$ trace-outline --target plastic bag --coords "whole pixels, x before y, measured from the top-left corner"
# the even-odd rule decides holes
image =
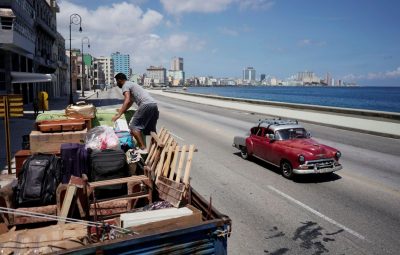
[[[129,151],[127,150],[135,148],[135,142],[134,142],[130,133],[130,132],[123,131],[119,131],[115,130],[115,133],[119,139],[119,141],[121,148],[124,152]]]
[[[116,150],[120,149],[120,147],[119,140],[112,127],[106,126],[99,126],[89,130],[86,135],[85,144],[85,148],[87,149],[98,150],[102,150],[109,149]]]

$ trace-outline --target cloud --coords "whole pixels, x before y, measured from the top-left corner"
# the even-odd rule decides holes
[[[208,13],[219,12],[225,10],[232,2],[232,0],[211,0],[213,1],[205,0],[184,0],[186,1],[178,0],[160,0],[165,10],[169,13],[173,14],[177,14],[193,12]]]
[[[396,79],[400,78],[400,67],[398,67],[394,70],[382,72],[371,72],[367,74],[357,75],[353,74],[349,74],[343,77],[343,79],[350,80],[379,80],[392,79]]]
[[[326,45],[326,42],[324,41],[316,41],[309,39],[303,39],[298,42],[298,46],[302,47],[317,46],[321,47]]]
[[[143,10],[138,6],[130,2],[115,3],[108,6],[101,6],[93,10],[86,7],[75,4],[67,0],[60,2],[60,12],[57,17],[58,29],[66,40],[66,47],[69,48],[69,29],[70,15],[77,12],[82,18],[82,33],[78,33],[79,26],[72,25],[72,47],[81,49],[81,38],[87,35],[90,39],[91,49],[84,48],[84,52],[88,52],[94,56],[109,56],[114,52],[118,51],[125,54],[130,54],[134,72],[142,72],[150,65],[163,65],[168,68],[171,57],[180,53],[190,50],[199,50],[203,49],[205,42],[201,40],[195,40],[186,35],[177,33],[161,36],[157,33],[157,29],[165,25],[165,20],[162,14],[157,11],[151,9]]]
[[[213,13],[220,12],[226,10],[229,6],[233,4],[237,4],[241,10],[245,10],[249,9],[254,10],[263,10],[270,9],[274,4],[274,2],[270,0],[184,0],[186,1],[178,0],[160,0],[165,10],[169,13],[175,15],[194,12],[203,13]]]
[[[251,9],[252,10],[267,10],[271,8],[275,4],[274,1],[268,0],[238,0],[239,6],[241,10]]]
[[[221,27],[218,29],[222,34],[232,36],[238,36],[239,34],[240,33],[236,30],[225,27]]]

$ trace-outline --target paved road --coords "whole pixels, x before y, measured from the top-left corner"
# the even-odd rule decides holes
[[[250,161],[242,160],[236,150],[231,146],[233,136],[246,132],[252,123],[265,116],[182,101],[161,96],[155,96],[159,103],[160,113],[159,128],[164,125],[173,132],[182,144],[196,144],[199,150],[194,156],[191,184],[206,198],[212,197],[213,203],[217,208],[231,217],[233,221],[233,233],[229,241],[229,254],[396,254],[400,247],[398,240],[400,236],[400,159],[399,140],[380,137],[310,124],[304,124],[317,140],[340,149],[344,155],[342,161],[344,169],[332,177],[306,176],[293,181],[284,179],[276,168],[258,160]],[[107,104],[119,102],[109,98],[121,97],[119,91],[114,89],[101,95]],[[102,100],[97,100],[95,104],[102,105]]]
[[[246,132],[252,123],[265,116],[176,100],[160,96],[155,96],[159,102],[160,114],[159,127],[166,126],[182,144],[196,144],[199,151],[194,156],[191,175],[191,184],[206,198],[212,197],[213,205],[222,212],[227,214],[233,219],[233,232],[229,241],[228,254],[397,254],[400,249],[400,161],[399,140],[380,137],[309,124],[304,124],[317,140],[340,149],[344,155],[342,161],[344,169],[332,177],[308,176],[292,181],[284,179],[276,168],[260,161],[244,161],[231,145],[233,136]],[[119,107],[122,102],[114,98],[120,98],[120,92],[117,88],[99,94],[99,99],[93,98],[93,102],[98,106]]]

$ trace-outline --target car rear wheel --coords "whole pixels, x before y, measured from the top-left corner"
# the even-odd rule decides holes
[[[292,179],[294,175],[292,166],[289,161],[283,160],[285,161],[282,161],[280,166],[282,173],[283,176],[288,179]]]
[[[249,154],[248,156],[247,148],[245,147],[241,147],[240,153],[242,158],[247,160],[248,158],[249,160]]]

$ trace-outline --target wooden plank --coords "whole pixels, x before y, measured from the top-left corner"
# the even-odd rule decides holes
[[[122,178],[113,179],[101,181],[93,182],[88,183],[91,188],[94,188],[104,186],[112,185],[117,184],[121,184],[131,182],[139,182],[148,180],[148,177],[144,175],[137,175],[139,176],[134,176]]]
[[[164,137],[165,137],[170,134],[168,134],[164,132],[164,134],[160,134],[160,136],[159,143],[156,142],[155,151],[151,158],[150,157],[149,164],[150,164],[152,169],[155,169],[155,165],[158,163],[158,158],[160,155]],[[164,129],[163,131],[165,131]]]
[[[154,152],[155,154],[156,145],[157,144],[153,143],[150,148],[149,153],[145,161],[146,166],[150,161],[150,160],[153,156]]]
[[[163,147],[159,147],[159,145],[156,150],[156,152],[153,159],[151,161],[151,169],[152,171],[156,171],[157,166],[160,160],[161,153],[163,149]],[[169,133],[168,133],[164,136],[163,140],[163,144],[165,144],[169,138]]]
[[[68,215],[72,202],[73,199],[76,193],[77,187],[74,185],[68,185],[67,191],[63,201],[61,210],[60,217],[66,218]],[[58,224],[64,224],[65,222],[65,220],[60,219],[58,222]]]
[[[168,177],[168,175],[170,167],[172,156],[176,146],[176,143],[174,139],[170,147],[169,145],[167,158],[163,166],[162,172],[162,176],[167,177]]]
[[[181,156],[179,162],[178,168],[175,181],[178,182],[180,182],[180,178],[182,173],[183,166],[186,154],[186,147],[188,146],[184,145],[183,144]]]
[[[185,191],[185,185],[181,183],[177,183],[166,178],[161,176],[159,176],[156,182],[156,187],[159,193],[159,197],[164,200],[169,202],[176,207],[179,207],[181,201],[184,193]]]
[[[180,146],[176,146],[174,153],[173,161],[172,161],[171,165],[171,169],[169,175],[169,179],[172,180],[173,180],[176,168],[176,167],[178,160],[179,153],[180,149]]]
[[[196,148],[195,147],[194,152],[198,152],[198,149]],[[189,147],[187,147],[186,150],[186,152],[189,152]],[[182,148],[180,148],[179,152],[182,152]],[[175,150],[174,148],[173,150]]]
[[[187,161],[185,171],[183,182],[184,184],[188,185],[189,183],[190,173],[192,161],[193,156],[194,152],[194,145],[190,145],[188,158]]]
[[[157,165],[156,172],[156,176],[159,176],[162,172],[162,171],[164,164],[166,152],[170,146],[174,138],[170,137],[167,142],[165,147],[163,149],[161,153],[161,156],[159,161]]]

